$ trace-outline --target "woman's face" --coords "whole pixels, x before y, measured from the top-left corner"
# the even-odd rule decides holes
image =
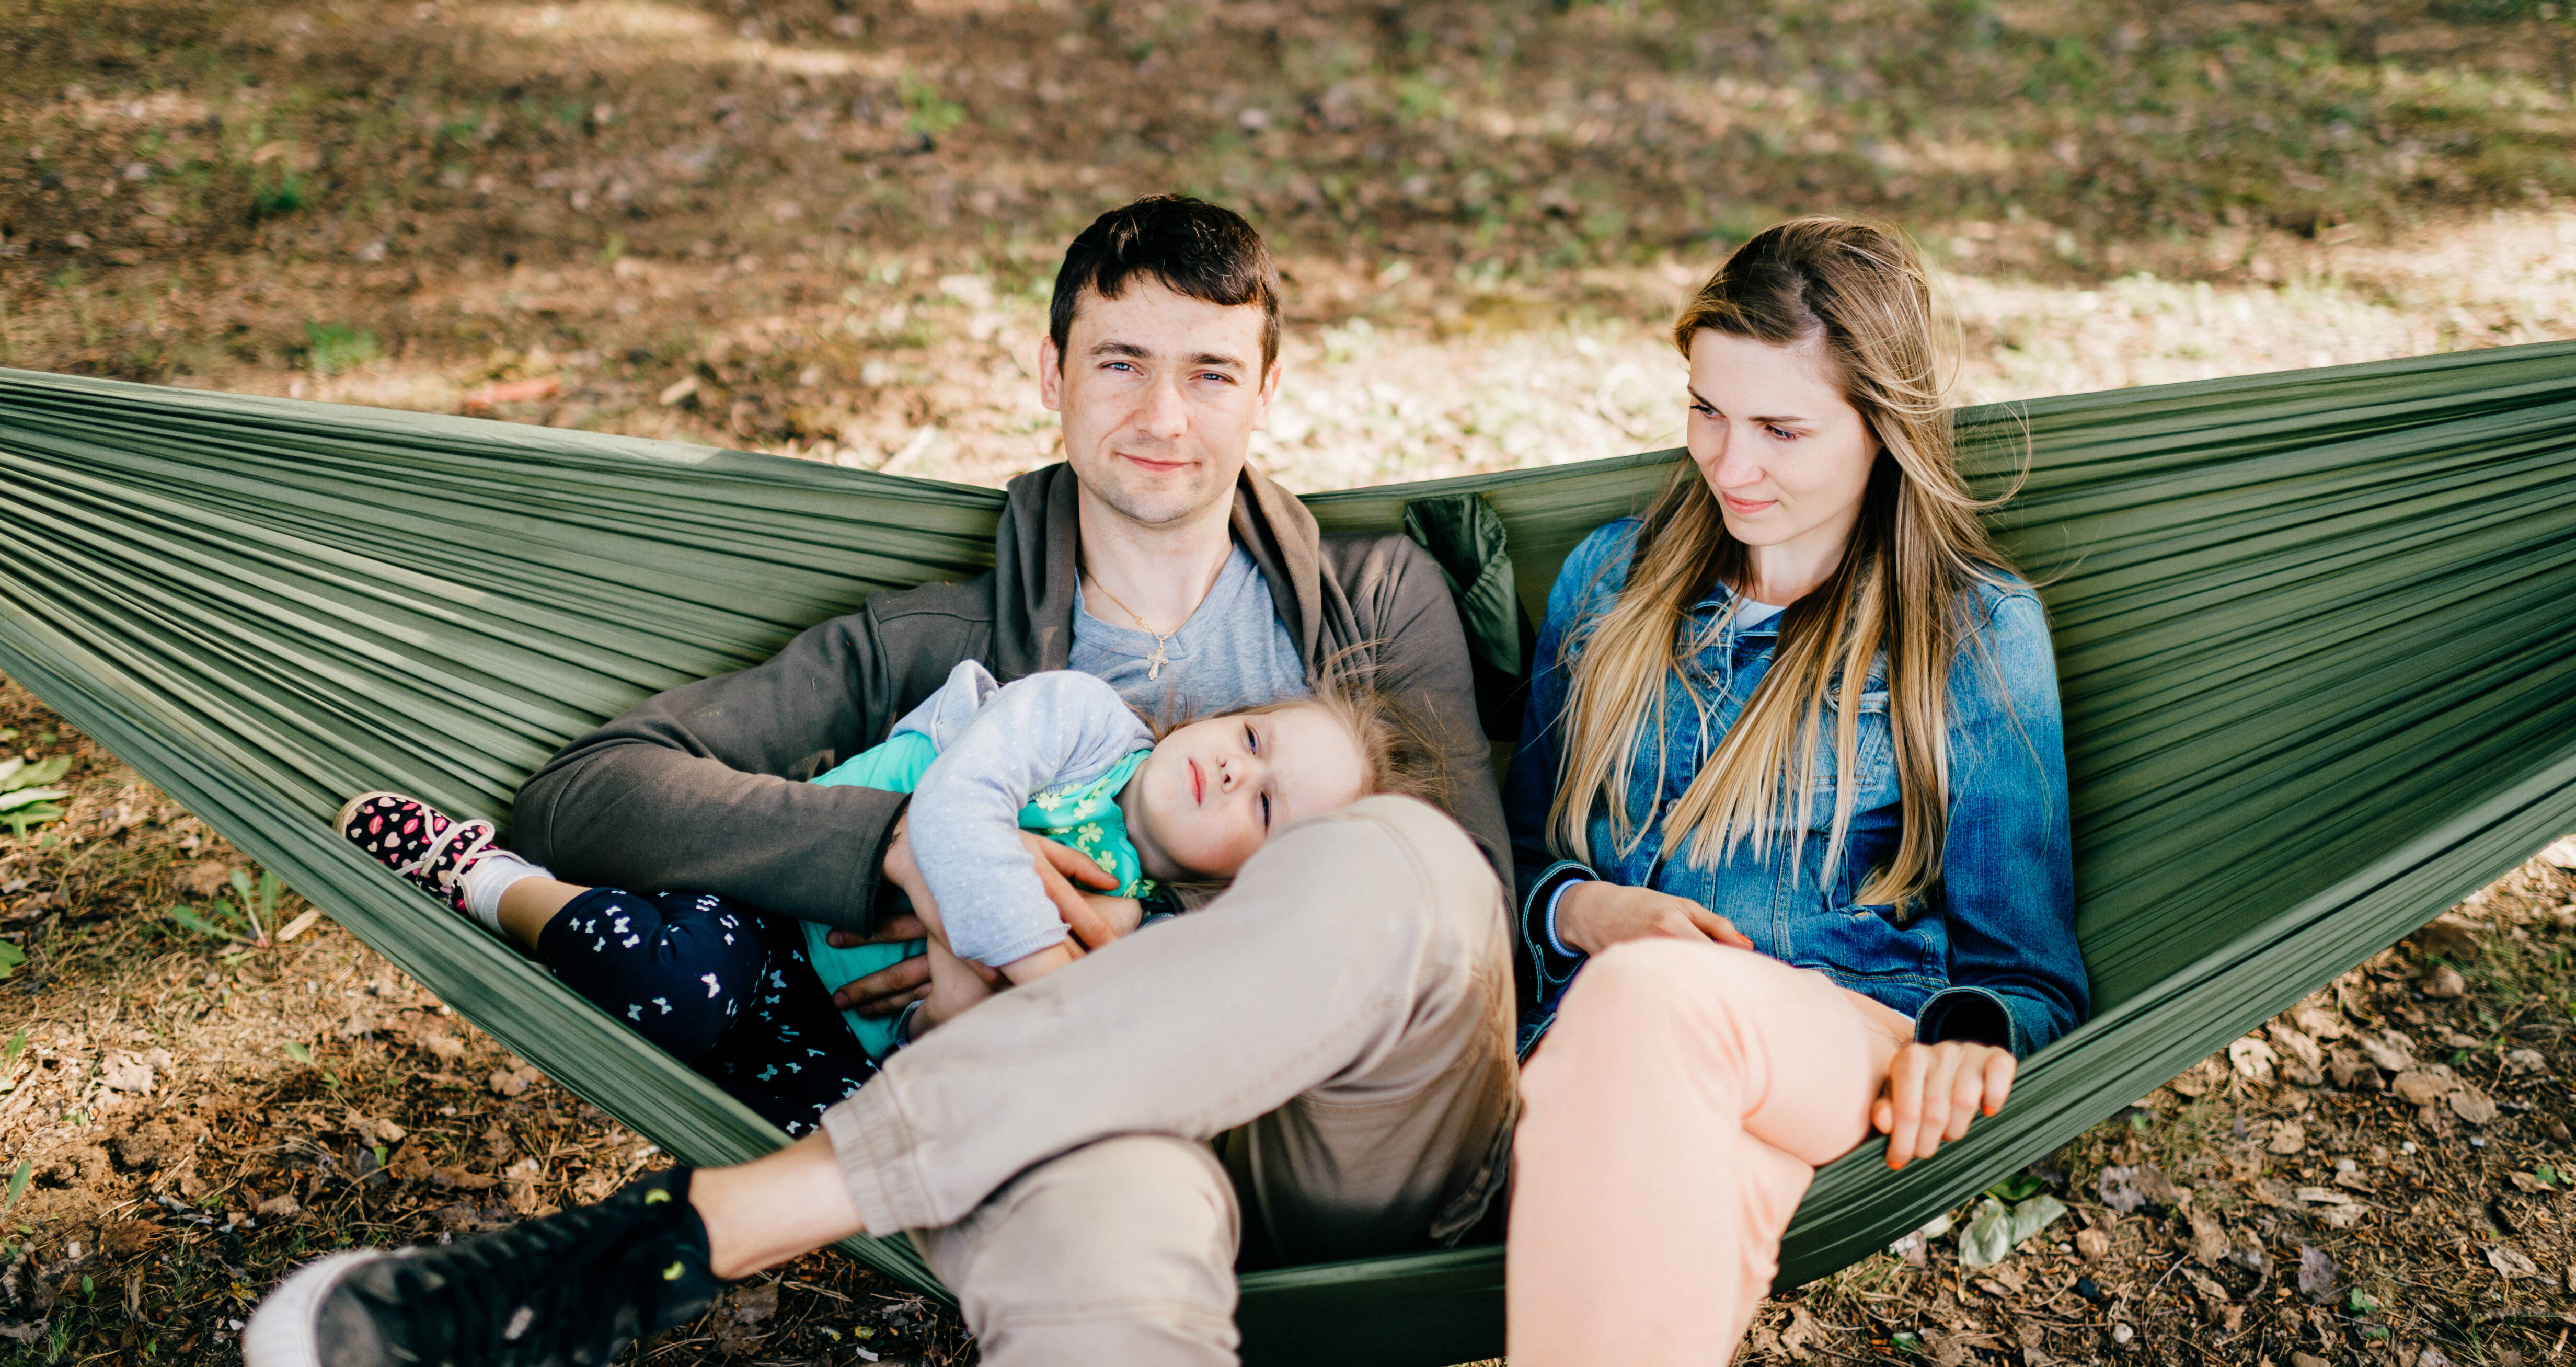
[[[1718,499],[1728,534],[1749,547],[1802,551],[1826,564],[1837,561],[1855,523],[1879,445],[1867,423],[1833,380],[1821,337],[1783,347],[1702,328],[1691,342],[1688,449],[1702,476]]]

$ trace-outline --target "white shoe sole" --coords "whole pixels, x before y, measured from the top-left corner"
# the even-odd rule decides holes
[[[333,828],[335,832],[345,833],[353,817],[362,806],[379,798],[390,797],[405,801],[414,801],[408,795],[380,790],[360,794],[347,801],[334,817]]]
[[[322,1367],[317,1336],[318,1311],[346,1274],[358,1266],[393,1255],[379,1250],[350,1250],[329,1255],[298,1270],[277,1287],[257,1308],[244,1330],[241,1345],[245,1367]]]

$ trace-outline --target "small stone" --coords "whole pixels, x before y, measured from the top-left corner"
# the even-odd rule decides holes
[[[2459,971],[2448,964],[2439,964],[2424,978],[2420,989],[2426,997],[2438,999],[2456,999],[2465,995],[2467,988],[2465,981]]]
[[[2307,1138],[2303,1126],[2295,1120],[2285,1120],[2273,1125],[2266,1150],[2275,1155],[2293,1155],[2301,1152],[2307,1147]]]
[[[291,1194],[282,1194],[264,1200],[255,1207],[255,1215],[266,1218],[291,1218],[300,1213],[301,1207],[296,1197]]]
[[[2562,869],[2576,870],[2576,835],[2553,842],[2539,853],[2540,860]]]
[[[2099,1229],[2089,1228],[2078,1232],[2075,1237],[2075,1244],[2079,1255],[2088,1261],[2098,1261],[2109,1253],[2111,1240],[2107,1232]],[[2576,1265],[2570,1265],[2571,1289],[2576,1289]]]
[[[2515,1075],[2545,1074],[2550,1071],[2545,1057],[2539,1051],[2527,1048],[2518,1048],[2507,1052],[2504,1056],[2504,1061],[2509,1072]]]

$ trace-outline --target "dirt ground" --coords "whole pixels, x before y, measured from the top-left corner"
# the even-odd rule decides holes
[[[1885,214],[1921,240],[1959,317],[1961,396],[2002,399],[2576,336],[2576,7],[2523,0],[2321,0],[2176,7],[2143,0],[1857,0],[1097,5],[1063,0],[279,0],[0,0],[0,364],[489,417],[741,447],[910,475],[996,484],[1057,450],[1029,374],[1056,255],[1083,221],[1135,193],[1186,189],[1241,207],[1275,243],[1288,285],[1287,386],[1255,458],[1301,490],[1549,463],[1671,444],[1682,417],[1665,321],[1730,244],[1788,212]],[[0,1364],[235,1360],[238,1321],[297,1260],[340,1245],[442,1239],[594,1197],[666,1158],[522,1065],[289,893],[261,910],[273,947],[225,939],[236,852],[16,688],[3,687],[0,746],[71,759],[63,817],[0,834]],[[1769,1306],[1746,1362],[2507,1364],[2563,1356],[2576,1321],[2570,1025],[2576,1022],[2576,877],[2539,861],[2033,1168],[1999,1196],[2069,1209],[2001,1264],[1964,1267],[1959,1222]],[[973,1353],[954,1317],[828,1254],[802,1260],[635,1355],[653,1363],[962,1363]]]

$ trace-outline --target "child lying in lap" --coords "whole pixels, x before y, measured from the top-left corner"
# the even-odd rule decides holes
[[[1026,983],[1066,965],[1078,954],[1019,837],[1024,829],[1082,852],[1131,898],[1160,883],[1216,884],[1231,878],[1276,829],[1380,791],[1428,796],[1438,757],[1380,694],[1346,681],[1325,682],[1313,695],[1205,718],[1157,736],[1102,680],[1072,671],[1043,672],[1002,686],[971,660],[896,726],[890,739],[814,780],[915,792],[905,823],[913,859],[934,906],[919,908],[938,932],[929,943],[832,948],[822,925],[773,917],[715,895],[681,890],[646,894],[568,884],[494,846],[490,821],[457,821],[399,793],[365,793],[342,809],[337,828],[390,869],[521,945],[566,983],[793,1134],[810,1129],[822,1110],[863,1083],[893,1047],[1009,983]],[[892,1022],[834,1010],[830,988],[922,951],[932,955],[932,993]]]

